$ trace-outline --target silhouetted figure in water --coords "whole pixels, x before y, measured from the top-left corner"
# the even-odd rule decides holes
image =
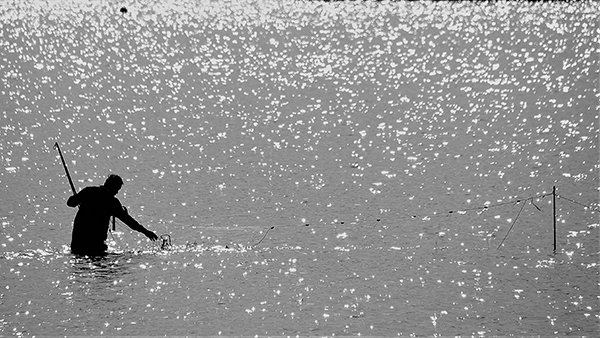
[[[147,236],[150,240],[154,241],[159,238],[155,233],[145,228],[129,215],[126,210],[115,196],[121,188],[123,184],[123,180],[118,175],[110,175],[102,186],[93,186],[87,187],[82,190],[68,199],[67,204],[70,207],[80,206],[74,221],[71,245],[71,252],[75,254],[88,255],[102,255],[106,254],[107,246],[104,242],[106,241],[111,216],[117,217],[132,229],[140,232]]]

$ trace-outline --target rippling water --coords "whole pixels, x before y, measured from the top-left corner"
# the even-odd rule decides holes
[[[593,335],[598,333],[598,7],[592,2],[556,3],[488,3],[249,1],[127,1],[124,14],[118,1],[5,2],[0,8],[0,203],[1,235],[0,332],[7,334],[90,335],[430,335]],[[132,214],[149,228],[172,237],[172,246],[162,249],[120,224],[111,238],[111,255],[101,259],[76,258],[67,250],[74,210],[65,206],[70,190],[53,143],[60,142],[77,188],[101,184],[109,173],[121,174],[127,182],[119,197]],[[557,186],[557,251],[553,254],[552,187]]]

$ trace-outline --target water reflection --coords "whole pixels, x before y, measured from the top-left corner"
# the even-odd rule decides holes
[[[127,289],[127,285],[123,285],[124,280],[129,280],[129,276],[132,272],[133,262],[133,258],[118,254],[109,254],[102,257],[75,257],[69,261],[69,276],[67,279],[70,285],[69,291],[65,290],[66,300],[70,302],[74,306],[99,306],[98,302],[118,303],[123,297],[123,292]]]

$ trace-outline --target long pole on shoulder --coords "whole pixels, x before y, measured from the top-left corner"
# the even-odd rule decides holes
[[[57,149],[59,154],[68,179],[70,184],[70,186],[74,195],[77,193],[68,169],[58,142],[55,142],[54,147],[56,149]]]

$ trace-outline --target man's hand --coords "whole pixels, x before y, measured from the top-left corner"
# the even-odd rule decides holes
[[[144,233],[150,240],[155,241],[158,239],[158,236],[152,231],[146,229]]]

